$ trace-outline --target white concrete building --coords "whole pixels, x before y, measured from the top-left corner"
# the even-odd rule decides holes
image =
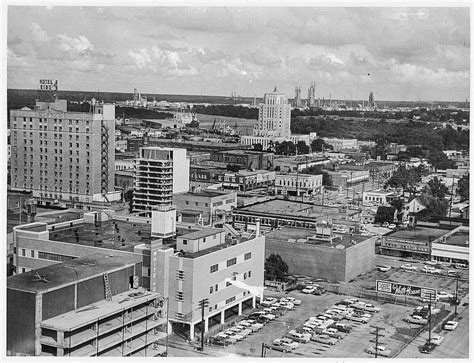
[[[358,140],[356,139],[349,139],[329,138],[325,137],[323,139],[325,143],[330,145],[333,146],[334,151],[339,151],[345,149],[358,149]]]
[[[322,185],[322,174],[318,175],[314,175],[295,173],[288,174],[277,174],[275,181],[275,193],[284,195],[288,194],[300,196],[301,195],[312,195],[317,194],[320,192]]]
[[[364,192],[363,195],[363,204],[365,205],[369,205],[380,206],[387,205],[395,198],[395,194],[393,192],[387,191],[380,189],[381,190],[376,190]]]
[[[186,154],[186,149],[151,147],[145,147],[140,149],[139,158],[135,161],[134,179],[133,212],[148,212],[147,215],[151,215],[151,212],[154,206],[172,205],[172,198],[173,194],[185,192],[189,192],[189,174],[190,162]]]

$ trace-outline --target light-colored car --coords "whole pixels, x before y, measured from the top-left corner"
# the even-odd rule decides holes
[[[244,336],[245,337],[246,337],[252,333],[252,330],[247,328],[243,329],[237,334]]]
[[[443,342],[444,338],[443,336],[437,335],[438,336],[433,336],[430,341],[430,343],[432,343],[438,346]]]
[[[248,328],[250,329],[254,332],[259,330],[263,328],[264,325],[260,323],[254,323]]]
[[[307,294],[312,294],[316,291],[316,287],[312,286],[308,286],[305,288],[300,292]]]
[[[328,335],[322,334],[313,334],[311,338],[311,340],[317,342],[325,344],[334,345],[337,343],[337,339],[329,337]]]
[[[443,327],[443,329],[448,330],[455,330],[457,327],[459,323],[455,321],[448,321],[448,323],[447,321]]]
[[[278,301],[277,300],[276,298],[266,298],[261,304],[261,305],[266,306],[270,306]]]
[[[363,310],[371,312],[380,312],[381,310],[381,308],[379,307],[377,307],[372,304],[366,304],[363,306]]]
[[[377,266],[377,268],[379,271],[386,272],[390,270],[391,268],[392,267],[387,265],[383,265],[381,266]]]
[[[341,339],[345,336],[344,335],[340,333],[337,329],[333,328],[328,328],[324,330],[323,329],[322,334],[325,334],[333,338],[340,339]]]
[[[277,345],[286,347],[293,350],[297,348],[299,345],[300,344],[288,338],[281,338],[279,339],[275,339],[273,342],[274,345]]]
[[[407,318],[405,318],[405,321],[409,323],[422,325],[427,323],[427,319],[425,319],[417,315],[415,315]]]
[[[286,298],[288,301],[292,303],[296,306],[297,306],[301,305],[302,301],[293,297],[290,297],[290,296]]]
[[[390,224],[389,223],[388,228],[393,229],[397,228],[396,227],[396,225],[394,224]]]
[[[306,333],[300,333],[295,330],[290,330],[287,334],[288,337],[293,340],[297,342],[299,342],[306,343],[310,341],[311,335],[312,334]]]
[[[289,310],[295,309],[293,308],[295,307],[293,303],[289,302],[285,303],[280,303],[281,307]]]
[[[415,266],[411,264],[404,264],[400,266],[402,269],[407,270],[415,271],[417,270],[417,266]]]
[[[377,355],[379,355],[383,357],[389,357],[391,353],[392,352],[388,350],[383,346],[378,345],[377,348],[370,346],[366,349],[366,352],[370,354],[375,355],[376,350],[377,351]]]
[[[454,297],[453,294],[448,293],[443,291],[439,292],[438,292],[437,296],[439,297],[437,298],[444,300],[448,299],[452,299]]]
[[[349,318],[350,320],[363,323],[368,323],[369,319],[368,317],[359,315],[351,315]]]
[[[261,316],[264,318],[269,320],[273,320],[277,317],[273,314],[269,313]]]

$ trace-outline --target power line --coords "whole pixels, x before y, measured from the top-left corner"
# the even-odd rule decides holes
[[[379,330],[384,330],[386,329],[379,326],[375,326],[371,325],[370,327],[374,328],[376,329],[375,333],[373,332],[371,332],[371,334],[375,334],[375,358],[379,357],[378,356],[379,337],[383,337],[386,335],[383,335],[379,334]]]

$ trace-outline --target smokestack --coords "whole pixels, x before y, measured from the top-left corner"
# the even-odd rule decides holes
[[[256,218],[256,237],[259,237],[260,235],[260,218]]]

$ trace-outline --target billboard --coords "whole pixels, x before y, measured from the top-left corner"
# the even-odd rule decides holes
[[[42,91],[57,91],[57,85],[58,87],[57,80],[54,81],[49,79],[48,79],[40,79],[39,82],[39,90]]]
[[[412,297],[424,299],[430,299],[430,294],[434,300],[437,294],[437,289],[423,287],[395,282],[389,281],[380,280],[376,280],[376,291],[379,292],[402,296]]]

